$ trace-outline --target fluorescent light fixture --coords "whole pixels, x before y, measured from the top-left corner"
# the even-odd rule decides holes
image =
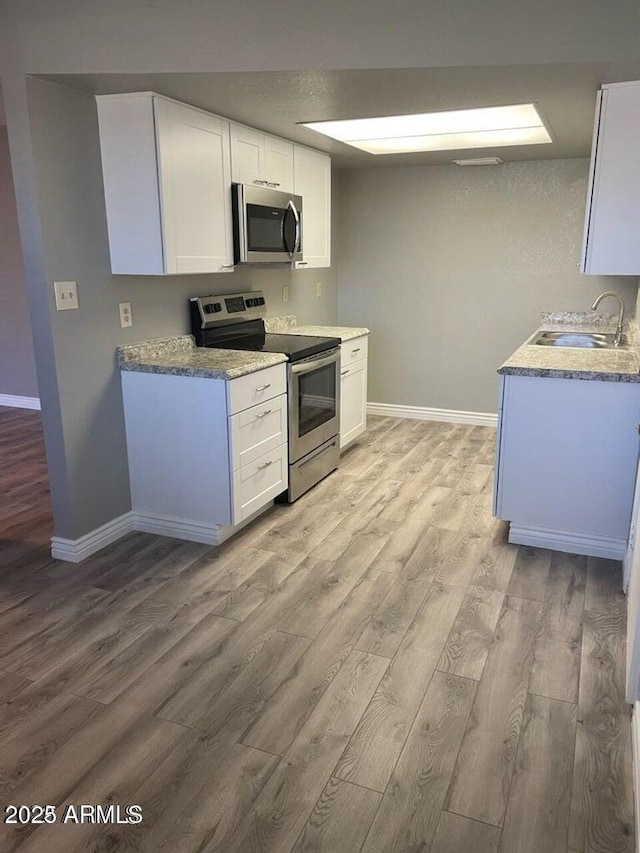
[[[552,139],[537,111],[534,103],[509,106],[478,108],[421,114],[334,121],[303,123],[306,127],[373,154],[383,154],[538,144],[550,143]]]

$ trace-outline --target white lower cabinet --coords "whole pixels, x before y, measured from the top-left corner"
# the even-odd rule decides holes
[[[508,541],[573,553],[622,559],[628,538],[638,457],[638,422],[640,418],[640,383],[631,383],[506,375],[502,376],[494,502],[494,515],[511,523]]]
[[[344,449],[366,430],[367,376],[367,362],[368,342],[367,337],[363,336],[341,344],[341,381],[340,400],[341,412],[340,449]]]
[[[288,485],[286,366],[282,364],[229,381],[137,372],[122,372],[122,379],[132,507],[134,526],[195,541],[216,542],[220,526],[236,526],[270,504]]]

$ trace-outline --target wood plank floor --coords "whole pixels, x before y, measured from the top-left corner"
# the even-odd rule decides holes
[[[505,524],[491,517],[494,429],[373,417],[365,437],[344,455],[340,469],[291,507],[277,506],[219,549],[145,534],[131,534],[78,566],[50,560],[51,520],[39,413],[0,409],[0,783],[2,804],[53,804],[61,816],[68,804],[141,805],[142,824],[0,826],[2,852],[319,853],[633,853],[634,841],[629,707],[624,702],[625,608],[619,563],[509,545]]]

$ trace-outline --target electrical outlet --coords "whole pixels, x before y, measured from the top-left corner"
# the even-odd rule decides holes
[[[316,285],[316,296],[317,298],[321,298],[322,294],[322,282],[317,282]]]
[[[131,304],[130,302],[120,302],[119,304],[120,324],[122,328],[127,328],[132,326],[133,324]]]
[[[287,303],[289,299],[289,286],[287,285],[283,285],[282,290],[282,299],[283,303]]]
[[[58,311],[78,309],[78,305],[77,286],[75,281],[62,281],[60,282],[54,282],[54,287],[56,308]]]

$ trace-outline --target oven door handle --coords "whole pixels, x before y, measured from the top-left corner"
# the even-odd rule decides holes
[[[339,361],[339,351],[337,351],[329,356],[322,358],[315,358],[291,364],[291,373],[294,375],[307,373],[322,367],[332,364],[337,364]]]

